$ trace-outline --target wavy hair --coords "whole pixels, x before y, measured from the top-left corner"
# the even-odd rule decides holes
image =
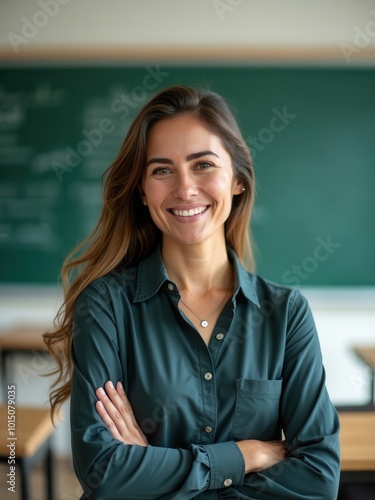
[[[242,194],[233,197],[231,212],[225,224],[225,232],[226,244],[233,249],[243,264],[252,270],[253,262],[249,225],[255,190],[253,165],[249,151],[234,117],[224,99],[219,95],[211,91],[202,91],[180,85],[163,90],[149,100],[134,120],[115,160],[103,175],[102,181],[104,185],[102,210],[96,226],[92,233],[68,255],[62,267],[61,276],[64,293],[64,301],[54,320],[55,331],[44,333],[44,341],[57,362],[57,368],[50,374],[58,376],[51,387],[50,400],[52,416],[70,395],[71,374],[73,366],[70,352],[72,340],[74,307],[79,294],[94,280],[114,270],[137,265],[139,261],[149,255],[161,241],[161,233],[152,220],[140,197],[139,189],[146,162],[147,135],[153,125],[162,120],[187,113],[196,117],[216,135],[221,138],[222,144],[231,157],[235,176],[245,189]]]

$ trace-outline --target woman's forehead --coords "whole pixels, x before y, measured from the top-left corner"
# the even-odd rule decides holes
[[[186,150],[188,155],[197,151],[210,150],[219,151],[223,149],[221,138],[211,130],[207,126],[203,121],[197,117],[189,115],[183,115],[162,120],[155,124],[151,129],[147,138],[147,155],[151,155],[156,151],[166,151],[181,149]]]

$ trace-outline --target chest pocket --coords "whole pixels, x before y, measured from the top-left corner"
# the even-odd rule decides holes
[[[263,440],[278,439],[280,434],[279,404],[282,388],[282,380],[266,380],[236,379],[236,399],[232,433],[232,439],[236,440],[253,439]]]

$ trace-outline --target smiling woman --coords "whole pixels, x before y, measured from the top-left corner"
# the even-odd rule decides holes
[[[167,255],[171,254],[168,247],[177,243],[184,245],[205,242],[205,255],[212,255],[221,245],[225,246],[224,225],[231,211],[233,196],[242,193],[242,184],[235,178],[230,156],[217,135],[212,132],[197,118],[188,114],[157,122],[149,132],[147,144],[147,162],[141,185],[141,196],[146,202],[153,220],[163,235],[163,249]]]
[[[94,233],[71,254],[64,265],[65,302],[57,317],[58,330],[44,337],[58,364],[58,379],[50,396],[53,411],[71,395],[71,423],[74,466],[87,498],[170,499],[257,498],[326,500],[336,498],[339,474],[338,419],[325,388],[325,378],[315,326],[307,302],[297,290],[276,285],[244,269],[252,262],[249,227],[254,190],[254,176],[250,154],[226,102],[216,93],[179,86],[161,91],[145,105],[130,129],[117,158],[107,172],[102,213]],[[72,271],[77,271],[74,281],[68,282]]]

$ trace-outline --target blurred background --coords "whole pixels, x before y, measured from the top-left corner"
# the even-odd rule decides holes
[[[331,399],[338,406],[367,406],[373,394],[373,370],[354,349],[375,346],[375,235],[374,226],[375,204],[375,0],[242,0],[137,0],[39,0],[0,1],[0,348],[3,340],[1,397],[5,402],[7,383],[16,385],[17,404],[47,407],[50,379],[42,376],[54,366],[36,339],[44,329],[50,329],[62,299],[58,275],[65,255],[92,230],[100,209],[100,177],[115,157],[132,120],[151,95],[172,84],[183,83],[212,89],[223,95],[231,106],[253,155],[257,180],[257,194],[252,227],[256,249],[257,272],[277,282],[299,287],[309,300],[318,329]],[[63,419],[54,435],[53,448],[57,457],[70,463],[69,404],[65,405]],[[59,498],[78,498],[78,485],[60,487]]]

